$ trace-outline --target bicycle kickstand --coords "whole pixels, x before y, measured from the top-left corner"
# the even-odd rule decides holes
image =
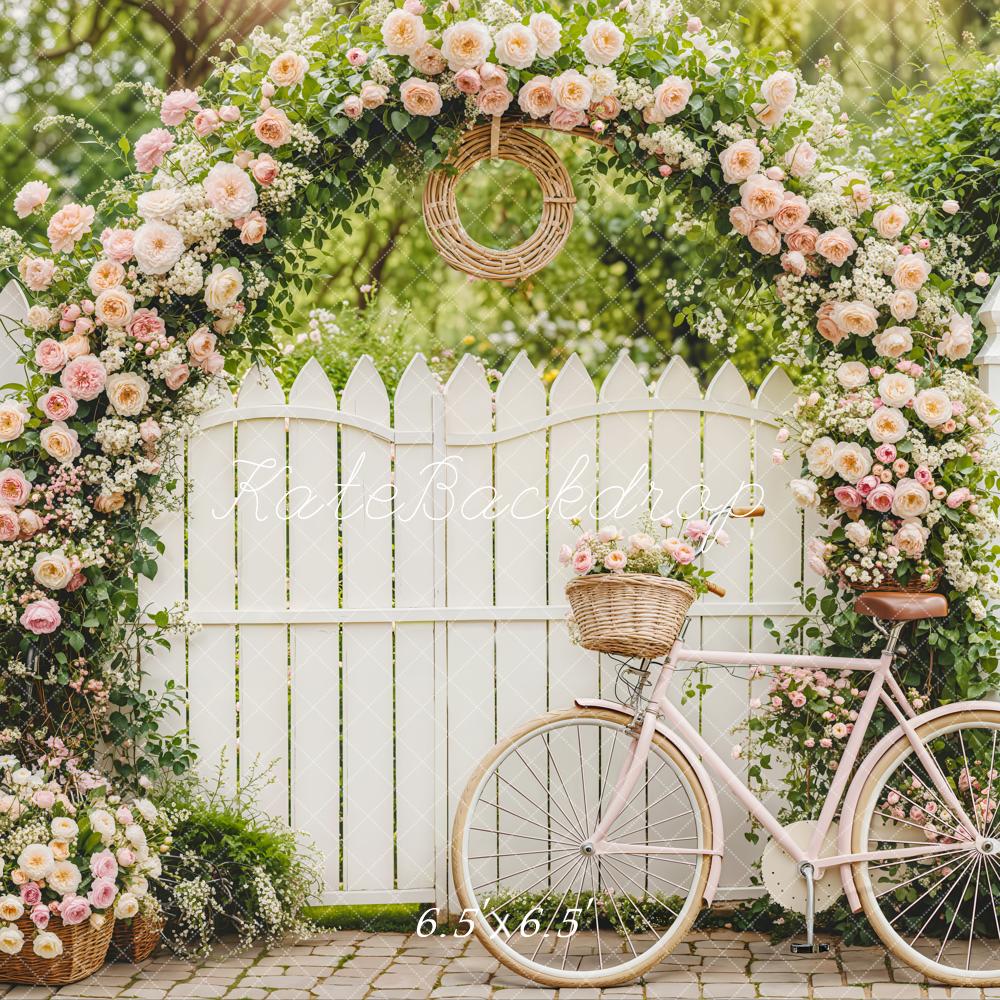
[[[806,941],[792,943],[790,949],[792,954],[816,954],[828,952],[830,946],[826,943],[815,943],[814,938],[814,914],[815,904],[814,881],[814,866],[809,862],[804,862],[799,870],[806,882]]]

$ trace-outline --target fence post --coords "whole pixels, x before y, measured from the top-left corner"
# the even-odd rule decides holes
[[[979,370],[980,387],[1000,407],[1000,275],[994,282],[978,314],[988,334],[986,341],[974,360]]]
[[[0,386],[14,383],[21,384],[25,381],[21,350],[25,341],[21,328],[28,312],[28,303],[22,288],[18,282],[12,279],[0,290]]]

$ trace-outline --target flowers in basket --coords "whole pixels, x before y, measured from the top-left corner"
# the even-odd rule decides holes
[[[705,593],[710,573],[699,564],[698,558],[711,544],[728,545],[728,534],[719,522],[700,518],[682,519],[678,532],[669,534],[674,522],[670,516],[663,516],[657,523],[648,517],[643,520],[636,532],[625,536],[615,525],[607,525],[595,530],[583,530],[580,518],[571,519],[571,524],[581,532],[574,546],[563,544],[559,557],[562,565],[570,567],[578,577],[601,574],[651,574],[684,582],[698,593]]]
[[[41,959],[54,959],[63,954],[65,943],[58,931],[87,923],[98,930],[112,917],[129,918],[138,913],[149,890],[149,880],[161,876],[160,854],[170,844],[155,806],[147,798],[129,802],[112,793],[102,779],[89,772],[71,772],[39,766],[33,770],[12,756],[0,757],[0,955],[17,955],[27,946]]]

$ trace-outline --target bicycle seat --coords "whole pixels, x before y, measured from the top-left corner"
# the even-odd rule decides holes
[[[944,595],[936,593],[918,593],[874,591],[862,594],[855,601],[855,611],[859,614],[895,622],[944,617],[948,614],[948,604]]]

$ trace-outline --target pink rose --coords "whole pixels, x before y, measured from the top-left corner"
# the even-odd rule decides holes
[[[8,542],[17,540],[21,533],[19,513],[12,508],[4,505],[0,505],[0,542]]]
[[[440,90],[436,83],[415,77],[411,77],[402,83],[400,87],[400,96],[405,110],[412,115],[428,117],[438,114],[442,108],[442,100]]]
[[[118,873],[118,863],[113,853],[110,850],[106,849],[91,856],[90,863],[90,870],[95,879],[114,879]]]
[[[104,251],[108,258],[117,263],[125,263],[132,258],[134,251],[134,231],[127,229],[119,229],[105,228],[101,235],[101,241]]]
[[[144,135],[135,143],[134,152],[137,168],[141,173],[149,173],[161,165],[166,154],[174,146],[174,140],[171,134],[164,129],[157,128]]]
[[[822,337],[830,342],[836,347],[847,335],[846,331],[841,328],[835,320],[833,315],[835,303],[826,301],[817,312],[817,330]]]
[[[53,250],[57,252],[71,252],[84,235],[90,232],[96,210],[91,206],[83,206],[71,203],[65,206],[53,215],[48,223],[47,234]]]
[[[22,902],[27,906],[32,907],[41,902],[41,889],[35,882],[27,882],[20,886],[19,894]]]
[[[31,538],[44,527],[40,517],[34,510],[26,509],[17,512],[17,519],[20,525],[20,538]]]
[[[264,153],[255,159],[251,160],[249,166],[254,179],[260,184],[265,187],[271,185],[277,176],[279,171],[279,165],[269,154]]]
[[[960,487],[951,492],[947,497],[946,504],[950,509],[956,509],[971,499],[972,495],[971,491],[966,487]]]
[[[558,130],[569,131],[582,125],[586,120],[586,114],[582,111],[573,111],[560,107],[556,107],[549,117],[549,123],[553,128]]]
[[[350,65],[357,68],[363,66],[367,61],[367,54],[361,48],[353,47],[346,52],[346,59]]]
[[[893,462],[897,456],[897,450],[894,444],[890,443],[882,443],[875,450],[875,456],[878,461],[887,464]]]
[[[810,210],[808,202],[800,195],[794,195],[786,192],[784,199],[773,219],[773,224],[780,233],[789,233],[801,228],[809,218]]]
[[[779,253],[781,246],[781,237],[773,226],[767,223],[758,222],[747,237],[752,248],[763,255],[773,255]]]
[[[165,322],[159,317],[156,309],[141,308],[134,313],[132,320],[128,326],[128,331],[138,342],[146,344],[165,337],[166,331]]]
[[[855,485],[862,497],[866,497],[879,485],[879,480],[877,476],[873,475],[866,475]]]
[[[48,185],[40,181],[30,181],[23,186],[14,199],[13,206],[15,213],[20,220],[26,218],[43,206],[49,197],[50,189]]]
[[[817,253],[836,267],[842,266],[846,261],[857,249],[857,244],[850,232],[844,227],[837,227],[820,235],[816,240],[815,248]]]
[[[31,799],[37,807],[47,810],[51,809],[55,802],[55,794],[49,789],[42,788],[36,790]]]
[[[54,374],[60,371],[65,365],[67,361],[67,356],[63,345],[52,338],[44,338],[35,348],[35,362],[41,371],[47,374]]]
[[[191,358],[196,362],[202,362],[216,347],[217,337],[205,327],[200,327],[187,339],[186,344]]]
[[[46,290],[52,282],[56,265],[51,259],[25,256],[20,261],[18,267],[19,273],[24,283],[29,290],[39,292]]]
[[[382,106],[386,101],[388,94],[387,87],[368,81],[362,85],[359,95],[363,108],[367,110],[373,110]]]
[[[61,900],[59,911],[63,923],[68,926],[78,925],[89,919],[92,911],[91,906],[87,899],[77,895],[67,895]]]
[[[30,497],[31,487],[23,473],[19,469],[9,468],[0,472],[0,503],[14,507],[19,507],[24,505]]]
[[[892,507],[895,491],[892,485],[885,483],[880,483],[867,496],[866,501],[868,508],[881,513],[887,513]]]
[[[240,242],[246,245],[255,245],[262,241],[267,230],[266,220],[260,212],[254,211],[246,217],[237,221],[240,231]]]
[[[484,87],[497,86],[507,86],[508,76],[506,70],[493,63],[485,62],[478,67],[478,73]]]
[[[287,143],[291,137],[291,124],[285,112],[279,109],[271,107],[265,110],[254,122],[253,130],[258,140],[275,148],[279,147]]]
[[[842,507],[849,510],[858,509],[863,505],[863,500],[861,494],[856,488],[846,485],[841,485],[834,489],[834,497]]]
[[[933,481],[933,477],[930,470],[927,466],[921,465],[914,470],[914,477],[917,481],[917,482],[926,487],[930,486]]]
[[[352,120],[357,120],[363,115],[364,107],[361,97],[357,95],[350,95],[344,101],[342,107],[343,112],[346,117]]]
[[[593,103],[590,107],[590,114],[596,117],[602,121],[611,121],[615,119],[620,115],[622,108],[619,99],[613,95],[607,95],[600,100]]]
[[[692,519],[685,525],[683,534],[694,542],[700,541],[706,537],[710,532],[711,526],[705,519]]]
[[[197,113],[191,124],[196,134],[200,137],[207,137],[216,131],[220,126],[222,121],[218,112],[212,109],[203,109]]]
[[[50,910],[43,904],[39,904],[33,908],[30,914],[30,918],[33,924],[40,930],[47,928],[50,918]]]
[[[228,104],[220,107],[218,113],[221,121],[230,124],[239,121],[241,114],[240,109],[234,105]]]
[[[816,240],[819,235],[818,230],[811,226],[806,225],[785,235],[785,242],[789,250],[800,252],[804,254],[811,254],[815,252]]]
[[[70,361],[62,371],[60,379],[62,385],[75,399],[86,401],[95,399],[105,388],[107,372],[103,363],[95,355],[82,355]]]
[[[477,70],[470,68],[466,68],[459,71],[455,76],[453,81],[457,89],[464,94],[475,94],[479,92],[482,86],[482,82]]]
[[[55,631],[61,625],[61,618],[57,602],[49,597],[28,603],[18,622],[26,629],[36,635],[49,634]]]
[[[198,96],[195,91],[187,89],[180,89],[166,94],[161,104],[160,116],[163,124],[169,126],[177,126],[183,122],[188,112],[198,109]]]
[[[127,847],[122,847],[117,850],[116,857],[118,864],[122,867],[130,867],[136,863],[136,856],[133,850]]]
[[[805,274],[807,269],[807,262],[805,257],[801,252],[793,251],[781,255],[780,262],[783,270],[797,276],[801,276]]]
[[[686,542],[678,542],[672,549],[671,554],[677,563],[683,565],[687,565],[693,562],[696,554],[694,548]]]
[[[582,575],[587,573],[593,567],[594,563],[593,555],[590,549],[584,548],[576,551],[573,556],[572,561],[572,565],[575,572]]]
[[[801,178],[811,172],[817,160],[817,152],[806,140],[798,143],[785,154],[785,163],[793,177]]]
[[[149,444],[154,444],[160,440],[162,436],[162,431],[158,422],[152,418],[147,418],[140,423],[139,427],[140,437],[143,442]]]
[[[216,375],[223,371],[225,360],[219,351],[213,351],[199,363],[199,368],[205,373],[211,375]]]
[[[81,571],[77,571],[70,579],[65,588],[67,592],[72,592],[81,588],[86,582],[86,575]]]
[[[477,100],[477,106],[480,113],[488,116],[495,117],[505,113],[513,100],[513,96],[506,86],[490,86],[480,91]]]
[[[180,364],[171,369],[167,374],[164,381],[168,388],[172,390],[176,390],[182,386],[188,379],[190,375],[190,367],[186,364]]]

